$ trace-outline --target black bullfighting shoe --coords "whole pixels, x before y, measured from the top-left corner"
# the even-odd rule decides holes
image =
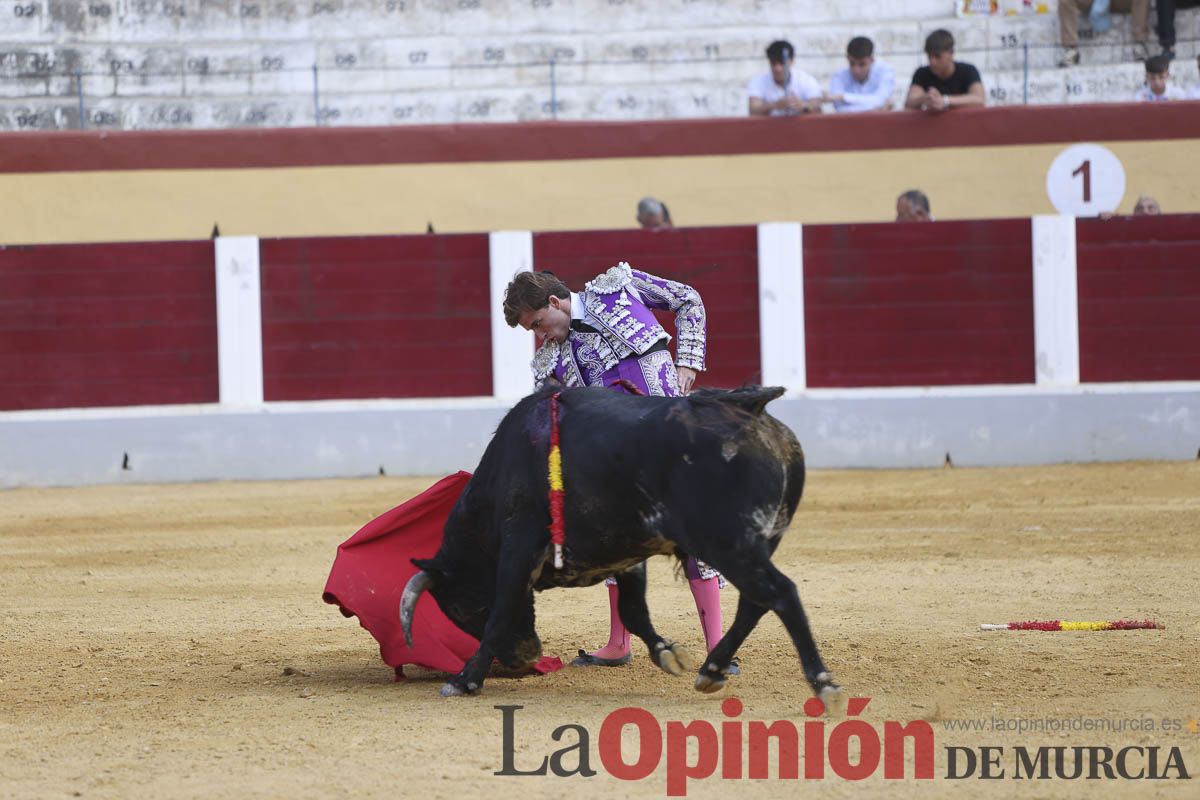
[[[623,657],[611,658],[598,657],[588,653],[581,648],[578,652],[578,657],[571,662],[572,666],[584,667],[589,666],[604,666],[613,667],[626,665],[630,663],[632,659],[632,653],[626,653]]]

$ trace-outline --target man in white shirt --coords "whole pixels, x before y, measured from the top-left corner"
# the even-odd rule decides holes
[[[757,76],[748,83],[749,111],[750,115],[792,116],[805,113],[820,113],[823,96],[819,83],[810,75],[802,71],[793,70],[794,48],[789,42],[780,40],[769,45],[766,52],[770,65],[770,71]]]
[[[1186,99],[1184,92],[1180,89],[1169,84],[1170,76],[1169,68],[1170,62],[1163,54],[1145,60],[1145,85],[1136,91],[1134,99],[1138,102],[1151,102]]]
[[[836,72],[831,78],[828,100],[833,103],[836,112],[856,112],[888,109],[891,105],[895,84],[895,72],[891,66],[883,62],[876,62],[873,55],[873,42],[868,38],[859,36],[852,39],[847,46],[848,67]]]

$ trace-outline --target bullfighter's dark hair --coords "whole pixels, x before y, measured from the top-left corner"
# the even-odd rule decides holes
[[[521,313],[528,311],[537,311],[548,306],[550,297],[554,296],[563,299],[569,298],[570,292],[566,285],[550,271],[533,272],[525,271],[515,276],[506,288],[503,306],[505,321],[511,327],[517,327]]]

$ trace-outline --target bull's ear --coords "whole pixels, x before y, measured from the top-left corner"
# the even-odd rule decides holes
[[[731,402],[756,415],[762,414],[767,404],[773,400],[783,395],[786,391],[784,387],[771,387],[747,386],[729,391],[721,399]]]

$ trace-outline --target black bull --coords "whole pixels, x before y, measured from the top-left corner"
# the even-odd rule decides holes
[[[480,649],[442,689],[444,696],[478,692],[494,657],[513,669],[533,664],[542,652],[535,629],[534,592],[556,587],[588,586],[614,574],[619,588],[619,613],[626,627],[645,642],[655,663],[670,674],[682,675],[686,665],[682,648],[658,635],[652,625],[646,603],[645,558],[656,555],[695,556],[716,568],[740,591],[736,615],[730,628],[699,669],[696,689],[713,692],[722,687],[733,655],[768,610],[778,614],[792,638],[812,690],[825,699],[840,700],[839,690],[823,664],[794,584],[769,561],[800,502],[805,476],[803,452],[791,429],[763,411],[766,404],[784,393],[780,388],[749,387],[731,391],[702,390],[681,398],[637,397],[592,388],[565,390],[558,399],[565,496],[564,567],[555,569],[549,528],[548,456],[551,428],[549,387],[524,398],[503,418],[478,467],[447,519],[442,545],[434,558],[413,560],[420,571],[408,582],[401,603],[401,622],[411,646],[411,620],[420,593],[428,589],[452,622],[481,641]]]

